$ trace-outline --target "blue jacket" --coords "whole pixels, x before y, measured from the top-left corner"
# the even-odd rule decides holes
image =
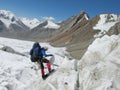
[[[53,56],[52,54],[46,54],[45,49],[43,48],[38,48],[42,50],[40,50],[41,52],[38,52],[41,54],[42,53],[43,58],[44,57]],[[32,56],[34,48],[38,47],[36,46],[34,47],[33,45],[33,47],[30,51],[30,55]]]
[[[43,48],[41,48],[41,52],[44,57],[53,56],[52,54],[46,54],[45,49]]]

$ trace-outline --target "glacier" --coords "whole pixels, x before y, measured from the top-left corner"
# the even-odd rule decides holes
[[[29,50],[31,49],[34,42],[5,38],[0,37],[0,48],[5,47],[3,46],[8,46],[12,48],[17,52],[23,53],[24,55],[25,56],[9,52],[4,51],[0,49],[0,90],[120,90],[120,85],[119,87],[120,81],[120,35],[114,35],[110,36],[106,35],[100,38],[96,38],[94,42],[90,45],[89,46],[86,52],[80,60],[76,60],[74,59],[70,60],[68,56],[68,52],[67,52],[65,47],[54,47],[50,45],[48,44],[50,43],[40,43],[41,46],[47,46],[48,48],[48,52],[46,53],[51,53],[55,56],[54,57],[50,57],[48,58],[52,64],[52,68],[56,69],[56,72],[49,77],[45,80],[42,79],[39,65],[30,61]],[[47,68],[45,68],[45,72],[47,72]]]

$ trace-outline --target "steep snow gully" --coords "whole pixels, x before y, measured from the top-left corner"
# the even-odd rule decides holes
[[[77,60],[73,59],[74,60],[69,60],[68,53],[66,52],[66,48],[58,48],[50,46],[48,43],[41,43],[40,42],[41,46],[46,46],[49,48],[47,53],[51,53],[54,54],[54,57],[49,57],[50,60],[52,64],[52,68],[56,69],[56,72],[49,77],[45,80],[41,79],[41,74],[39,66],[37,63],[32,63],[28,54],[28,52],[31,48],[34,42],[22,41],[13,39],[1,38],[0,39],[0,48],[3,50],[0,50],[0,90],[120,90],[120,85],[119,87],[120,81],[120,35],[116,35],[108,36],[106,35],[101,38],[96,38],[96,39],[88,48],[81,60]],[[45,72],[48,72],[46,66],[45,68]],[[7,46],[7,48],[3,47]]]

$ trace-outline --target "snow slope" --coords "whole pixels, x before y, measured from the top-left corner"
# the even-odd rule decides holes
[[[101,30],[101,32],[106,31],[107,31],[119,21],[120,21],[120,16],[119,15],[111,14],[101,14],[100,17],[100,21],[99,19],[98,24],[95,24],[97,25],[92,28],[96,30],[97,29]]]
[[[73,90],[76,88],[77,72],[75,69],[75,60],[68,61],[68,59],[65,55],[67,54],[65,50],[65,48],[55,48],[46,43],[41,43],[41,46],[47,46],[49,49],[47,53],[51,53],[55,56],[51,58],[50,57],[47,59],[50,59],[52,66],[52,68],[58,70],[45,81],[41,78],[41,75],[39,65],[36,63],[32,63],[29,58],[30,58],[29,54],[28,53],[31,48],[33,44],[33,42],[24,41],[12,39],[4,38],[0,38],[0,48],[5,47],[3,46],[8,46],[14,49],[16,51],[25,54],[25,56],[23,56],[16,54],[11,53],[0,50],[0,90],[40,90],[41,87],[41,90]],[[46,73],[48,72],[46,68],[45,69]]]
[[[35,19],[22,18],[20,18],[23,23],[31,29],[32,29],[37,26],[41,23],[38,19],[34,18]]]
[[[54,22],[50,20],[46,21],[48,22],[46,26],[43,27],[45,28],[49,28],[58,29],[60,26],[54,23],[52,23]]]
[[[16,51],[24,54],[25,56],[20,55],[7,52],[0,50],[0,90],[120,90],[120,39],[120,35],[116,35],[108,36],[106,35],[101,38],[97,38],[88,48],[88,49],[80,61],[73,60],[69,60],[68,56],[67,58],[67,53],[65,48],[59,48],[50,46],[48,43],[41,43],[40,42],[41,46],[46,46],[49,48],[47,53],[51,53],[55,56],[53,57],[48,57],[52,65],[52,68],[56,69],[57,71],[45,80],[44,81],[41,77],[40,68],[38,64],[36,63],[32,63],[29,58],[31,58],[30,57],[28,53],[32,46],[34,42],[23,41],[19,40],[4,38],[0,38],[0,48],[5,47],[3,46],[8,46],[12,48]],[[45,66],[45,70],[46,74],[48,72],[46,67]]]
[[[89,46],[87,51],[79,63],[78,70],[79,68],[79,83],[80,89],[78,90],[120,90],[120,58],[120,35],[116,36],[115,35],[108,37],[110,36],[105,35],[105,36],[101,38],[97,38],[92,44],[92,45]]]

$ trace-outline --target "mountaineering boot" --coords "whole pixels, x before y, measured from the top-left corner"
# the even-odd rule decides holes
[[[44,81],[48,76],[48,74],[47,74],[43,76],[42,77]]]
[[[51,73],[56,70],[53,69],[48,71],[50,72],[48,73]]]

